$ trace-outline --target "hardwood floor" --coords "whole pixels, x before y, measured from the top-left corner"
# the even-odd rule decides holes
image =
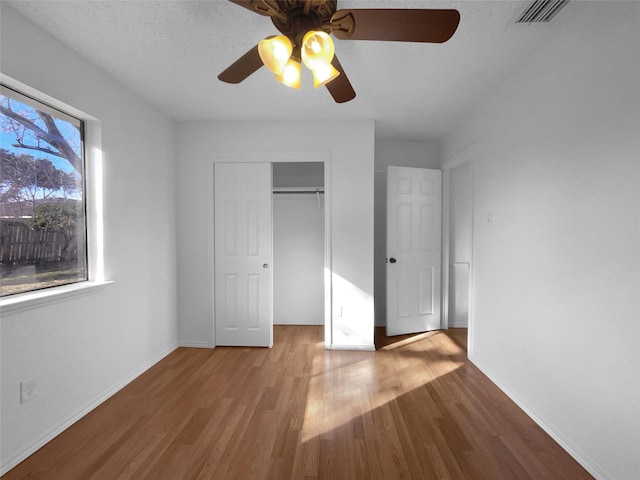
[[[322,327],[275,327],[275,346],[271,349],[248,348],[178,349],[158,364],[4,476],[4,480],[27,479],[154,479],[492,479],[585,479],[593,478],[466,359],[463,347],[444,331],[387,339],[378,337],[377,352],[325,351]]]

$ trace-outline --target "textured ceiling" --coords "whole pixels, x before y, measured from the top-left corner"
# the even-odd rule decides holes
[[[553,36],[573,16],[574,0],[550,24],[516,25],[512,22],[525,5],[522,1],[421,1],[339,0],[337,8],[457,8],[461,14],[460,26],[452,39],[443,44],[429,44],[336,40],[336,52],[357,93],[355,100],[345,104],[336,104],[325,88],[314,90],[310,73],[306,71],[301,91],[292,90],[277,83],[265,67],[237,86],[217,81],[217,75],[263,38],[276,32],[270,20],[224,0],[192,1],[121,1],[58,0],[36,1],[7,1],[19,12],[177,120],[375,119],[377,138],[418,141],[435,139],[447,132],[490,93],[499,87],[500,82]]]

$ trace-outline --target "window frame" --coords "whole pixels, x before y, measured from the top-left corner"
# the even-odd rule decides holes
[[[94,291],[114,282],[105,280],[104,271],[104,249],[102,163],[102,124],[98,119],[70,105],[10,77],[0,72],[0,83],[12,91],[55,110],[56,117],[60,112],[78,120],[82,123],[84,172],[83,176],[86,247],[85,251],[86,261],[87,280],[0,297],[0,311],[3,316],[61,301]]]

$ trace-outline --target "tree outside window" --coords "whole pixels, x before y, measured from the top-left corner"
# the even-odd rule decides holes
[[[80,120],[3,86],[0,92],[0,296],[4,296],[87,280],[86,239],[84,191],[83,126]]]

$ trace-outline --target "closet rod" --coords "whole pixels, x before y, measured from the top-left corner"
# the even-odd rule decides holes
[[[295,190],[291,189],[293,190],[273,190],[273,194],[324,194],[324,190],[322,189],[306,190]]]

